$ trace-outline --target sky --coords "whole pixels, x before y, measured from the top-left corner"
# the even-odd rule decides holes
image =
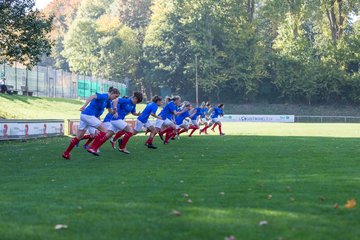
[[[53,0],[36,0],[36,6],[38,9],[42,9],[46,7],[46,5],[52,1]]]

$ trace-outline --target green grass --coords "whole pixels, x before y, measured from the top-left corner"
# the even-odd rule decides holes
[[[223,137],[212,135],[189,138],[185,136],[167,146],[161,145],[158,139],[154,140],[159,150],[148,150],[143,145],[145,136],[134,137],[129,144],[130,155],[124,155],[114,150],[107,144],[101,149],[102,155],[98,158],[90,155],[80,148],[73,150],[71,161],[62,160],[59,156],[68,143],[68,138],[58,138],[20,142],[0,143],[0,239],[193,239],[222,239],[226,236],[233,235],[241,239],[359,239],[360,208],[346,209],[343,206],[347,200],[354,197],[359,200],[360,188],[359,168],[360,140],[354,137],[359,130],[358,125],[274,124],[228,124],[223,128],[229,135]],[[68,224],[68,230],[54,230],[54,224]],[[187,203],[182,193],[188,193],[192,203]],[[181,216],[172,216],[172,210],[181,211]],[[269,222],[265,227],[257,225],[262,220]],[[242,134],[256,134],[273,136],[246,136]],[[340,208],[334,209],[334,203],[339,203]],[[325,134],[329,137],[313,137]],[[308,137],[296,135],[306,133]]]
[[[11,95],[0,94],[0,118],[13,119],[78,119],[80,114],[79,108],[85,103],[79,100],[75,100],[58,98],[52,98],[32,97],[15,95]],[[145,105],[140,103],[138,107],[137,105],[137,110],[141,111]]]
[[[271,114],[280,115],[287,114],[287,115],[310,116],[360,116],[360,110],[358,106],[352,105],[317,105],[283,104],[278,104],[256,103],[251,104],[225,104],[225,112],[228,114],[248,114],[273,115]]]

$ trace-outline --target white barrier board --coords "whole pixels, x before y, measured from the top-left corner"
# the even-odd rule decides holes
[[[295,122],[295,116],[293,115],[224,115],[221,121],[226,122],[284,122],[291,123]]]
[[[58,120],[55,121],[51,120],[35,120],[37,121],[29,120],[8,120],[4,121],[0,121],[0,140],[32,138],[54,136],[60,136],[64,134],[64,120]]]

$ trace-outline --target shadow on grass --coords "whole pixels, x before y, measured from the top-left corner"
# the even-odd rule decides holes
[[[75,104],[79,104],[83,103],[79,100],[75,99],[56,98],[48,98],[32,96],[11,95],[6,94],[0,94],[0,98],[3,98],[12,101],[20,101],[25,103],[30,104],[29,100],[34,101],[41,100],[45,100],[49,102],[62,102]]]

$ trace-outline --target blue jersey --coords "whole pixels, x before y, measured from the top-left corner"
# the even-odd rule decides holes
[[[145,108],[142,113],[137,119],[143,123],[146,123],[148,120],[151,114],[156,114],[157,108],[158,110],[158,105],[154,102],[150,103],[145,107]]]
[[[192,120],[196,120],[198,116],[202,116],[203,114],[203,109],[199,107],[194,109],[196,110],[196,112],[191,119]]]
[[[203,112],[201,116],[201,118],[206,118],[206,116],[207,116],[209,112],[209,108],[205,107],[203,110]]]
[[[107,109],[112,108],[112,104],[111,100],[108,100],[105,107]],[[101,114],[102,115],[104,111],[104,108],[99,115],[96,115],[97,118],[100,118]],[[104,119],[103,123],[104,122],[107,122],[105,120],[108,115],[110,114],[112,116],[109,112]]]
[[[219,116],[223,116],[224,114],[223,110],[220,108],[216,107],[216,109],[215,107],[212,113],[211,118],[218,118]]]
[[[175,119],[175,121],[177,125],[181,125],[185,119],[186,118],[190,116],[190,115],[189,111],[186,111],[178,115]]]
[[[173,112],[177,110],[177,108],[173,101],[172,101],[168,103],[163,109],[159,115],[161,116],[163,120],[167,119],[171,120],[173,115]]]
[[[136,105],[132,103],[132,102],[131,98],[119,98],[118,104],[117,107],[118,117],[116,118],[113,117],[112,121],[113,120],[122,120],[130,113],[135,113],[136,111]]]
[[[83,112],[81,113],[86,115],[99,117],[101,116],[108,102],[108,93],[102,93],[104,94],[96,93],[97,98],[93,99]]]

